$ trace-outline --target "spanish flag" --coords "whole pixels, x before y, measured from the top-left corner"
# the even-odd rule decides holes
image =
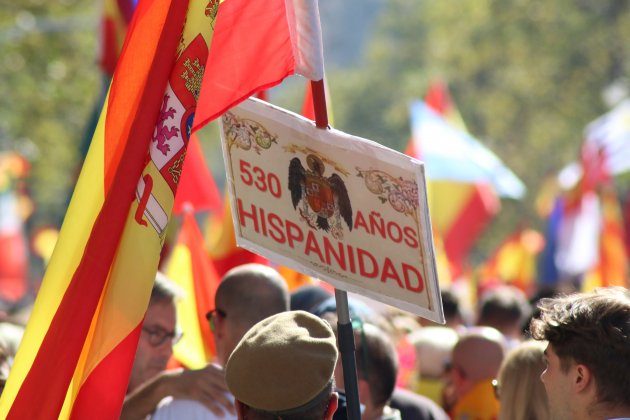
[[[191,368],[201,368],[211,361],[216,353],[215,348],[214,338],[210,330],[209,323],[205,316],[208,311],[214,308],[215,294],[220,282],[220,277],[205,250],[203,237],[192,212],[185,212],[183,223],[166,272],[168,276],[184,290],[185,295],[177,304],[177,319],[184,333],[181,341],[174,347],[174,357],[185,366]]]
[[[134,9],[134,0],[103,0],[102,5],[103,9],[101,17],[99,63],[103,72],[110,77],[114,72],[118,58],[124,42],[128,27],[133,15]]]
[[[0,417],[15,419],[39,419],[70,418],[111,419],[119,416],[155,274],[183,163],[210,41],[214,15],[207,0],[142,0],[134,13],[101,116],[28,325],[0,403]]]

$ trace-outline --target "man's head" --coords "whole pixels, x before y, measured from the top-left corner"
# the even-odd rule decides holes
[[[630,319],[630,292],[622,288],[599,289],[592,293],[577,294],[549,299],[544,299],[539,303],[540,315],[531,321],[530,330],[534,339],[548,341],[546,352],[547,368],[541,377],[548,395],[552,417],[557,418],[578,418],[574,415],[580,412],[589,412],[591,417],[611,415],[618,417],[630,415]]]
[[[171,355],[174,342],[180,335],[176,330],[176,315],[175,300],[180,297],[181,292],[166,276],[158,272],[156,276],[149,303],[144,319],[128,387],[128,392],[132,391],[146,381],[164,370]]]
[[[507,337],[521,339],[523,325],[532,312],[524,292],[514,286],[502,285],[489,290],[482,295],[479,307],[479,318],[477,324],[481,326],[489,326],[497,329]]]
[[[504,356],[504,337],[499,331],[490,327],[479,327],[471,330],[461,337],[453,349],[450,373],[455,399],[458,400],[468,393],[478,383],[495,378],[498,372]]]
[[[237,411],[241,419],[245,418],[254,420],[283,418],[284,419],[319,420],[331,418],[336,408],[337,397],[333,390],[334,385],[333,374],[338,355],[335,336],[329,324],[321,319],[304,311],[290,311],[272,316],[254,325],[243,337],[231,355],[226,366],[226,383],[237,401]]]
[[[355,343],[355,354],[360,398],[365,407],[364,418],[381,418],[383,409],[389,402],[395,387],[398,370],[398,356],[393,343],[389,336],[377,326],[359,321],[353,323]]]
[[[218,360],[221,364],[225,364],[230,354],[247,330],[256,323],[272,315],[289,310],[289,293],[285,281],[279,273],[271,267],[259,264],[247,264],[232,269],[226,273],[217,290],[215,297],[215,310],[212,315]]]

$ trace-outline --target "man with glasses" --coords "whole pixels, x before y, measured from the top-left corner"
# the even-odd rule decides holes
[[[214,337],[217,354],[217,363],[221,366],[225,366],[230,355],[247,331],[255,324],[273,315],[289,310],[289,292],[284,278],[273,268],[259,264],[246,264],[232,269],[225,274],[215,294],[215,308],[207,314]],[[179,396],[159,406],[153,417],[154,420],[177,419],[236,419],[234,414],[226,412],[219,416],[194,399]],[[226,391],[221,397],[234,401],[233,396]]]
[[[231,407],[231,402],[223,396],[227,388],[224,382],[222,370],[212,365],[198,370],[186,370],[182,369],[166,370],[167,363],[172,354],[172,347],[183,335],[177,330],[175,300],[181,296],[176,286],[162,274],[158,272],[155,281],[139,339],[126,397],[120,419],[143,419],[153,412],[161,400],[168,396],[196,399],[218,413],[223,413],[222,407]]]

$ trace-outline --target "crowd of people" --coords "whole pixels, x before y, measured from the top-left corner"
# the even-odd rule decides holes
[[[358,394],[362,420],[497,419],[501,420],[630,419],[630,291],[621,287],[603,288],[590,293],[552,293],[536,302],[530,302],[520,290],[507,284],[484,291],[473,314],[465,313],[456,294],[443,289],[442,296],[446,325],[433,324],[410,314],[351,295],[348,303],[354,334]],[[336,300],[328,291],[310,284],[290,293],[282,276],[270,266],[248,263],[226,272],[215,294],[214,308],[206,315],[215,341],[216,359],[202,369],[168,368],[174,346],[182,335],[177,322],[176,301],[187,297],[165,276],[158,272],[145,317],[120,419],[348,419],[348,403],[338,349]],[[0,326],[0,380],[5,381],[21,333],[18,327]]]

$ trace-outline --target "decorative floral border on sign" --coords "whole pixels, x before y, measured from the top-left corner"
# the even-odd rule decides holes
[[[235,146],[245,151],[252,150],[259,154],[264,150],[269,149],[275,142],[277,145],[277,135],[273,135],[261,124],[253,120],[243,118],[239,118],[233,113],[228,111],[221,117],[224,124],[224,133],[227,140],[228,150],[231,151],[232,147]]]
[[[401,177],[397,178],[381,170],[376,170],[370,169],[366,170],[356,167],[358,174],[357,176],[364,179],[364,183],[369,191],[378,196],[379,200],[383,203],[388,202],[392,207],[396,211],[412,217],[417,223],[418,193],[418,186],[416,182],[412,180],[406,180]]]

